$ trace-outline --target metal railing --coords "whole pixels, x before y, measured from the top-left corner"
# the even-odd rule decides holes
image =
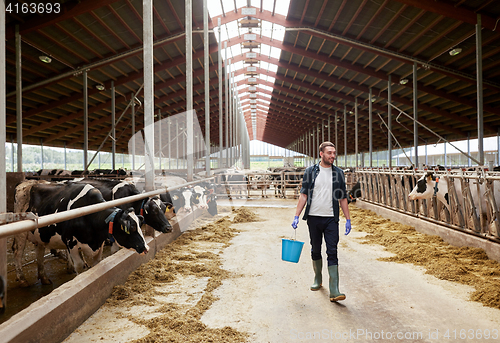
[[[178,186],[161,188],[153,191],[146,192],[132,196],[83,207],[61,212],[39,217],[32,215],[32,220],[23,220],[11,223],[0,225],[0,239],[13,235],[43,227],[53,224],[58,223],[98,212],[110,208],[129,203],[149,197],[157,195],[180,188],[213,179],[215,177],[212,177],[190,182]],[[10,214],[3,214],[8,217]]]
[[[423,170],[401,170],[382,168],[375,169],[361,168],[356,171],[360,183],[363,200],[455,229],[491,240],[500,242],[500,214],[497,200],[500,196],[500,173],[483,170],[467,171],[462,169],[441,171]],[[409,194],[416,185],[416,181],[428,172],[433,172],[434,176],[441,178],[438,184],[445,182],[448,189],[449,210],[443,203],[435,198],[410,201]],[[473,197],[473,193],[478,194],[477,198]]]

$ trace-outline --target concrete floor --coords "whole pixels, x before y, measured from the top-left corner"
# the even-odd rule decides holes
[[[346,294],[346,300],[338,303],[330,303],[327,287],[315,292],[309,290],[313,275],[310,258],[307,225],[301,219],[297,233],[297,239],[305,243],[299,263],[281,262],[281,239],[293,236],[294,232],[290,225],[295,212],[296,200],[269,201],[265,200],[238,200],[232,204],[243,204],[256,212],[262,220],[258,222],[235,224],[242,232],[233,239],[231,245],[222,251],[223,268],[243,276],[226,279],[214,293],[220,298],[203,314],[202,321],[210,327],[221,327],[228,326],[249,333],[251,342],[307,342],[316,341],[371,342],[465,342],[498,341],[500,337],[500,310],[488,308],[466,299],[472,288],[425,275],[423,270],[411,265],[377,261],[378,257],[389,255],[379,246],[360,244],[363,233],[357,231],[355,227],[349,236],[340,235],[339,252],[340,290]],[[78,329],[66,342],[90,342],[85,332],[90,332],[101,340],[114,342],[117,338],[107,340],[107,330],[97,333],[94,324],[110,314],[100,310]],[[128,342],[127,337],[138,338],[145,334],[141,327],[134,327],[135,334],[126,334],[127,323],[123,323],[120,342]],[[327,270],[323,266],[324,285],[327,285]],[[220,206],[228,205],[221,201]],[[489,333],[489,339],[483,339]]]

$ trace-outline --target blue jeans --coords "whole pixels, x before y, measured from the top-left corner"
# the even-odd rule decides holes
[[[328,266],[334,265],[338,265],[337,247],[339,240],[339,230],[338,223],[334,217],[330,217],[308,216],[307,223],[309,229],[311,249],[311,254],[312,260],[317,260],[322,259],[321,252],[321,247],[324,235],[326,247]]]

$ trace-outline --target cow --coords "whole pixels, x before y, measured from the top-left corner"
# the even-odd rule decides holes
[[[182,216],[191,213],[193,210],[192,205],[193,193],[193,189],[189,187],[182,187],[182,188],[160,194],[160,199],[164,202],[169,202],[173,204],[174,210],[176,214]]]
[[[225,171],[225,173],[221,175],[221,181],[230,200],[236,196],[242,198],[248,195],[247,190],[248,176],[239,170],[235,169],[230,169]]]
[[[434,195],[445,206],[450,214],[450,195],[448,190],[448,186],[445,175],[441,180],[430,171],[418,179],[415,186],[409,195],[409,200],[426,199],[431,199]],[[483,211],[478,215],[487,216],[488,209],[488,205],[486,201],[486,188],[484,183],[479,185],[479,189],[473,184],[469,189],[476,209],[480,209]],[[462,192],[461,178],[455,177],[453,184],[455,188],[458,202],[464,207],[464,196]],[[500,206],[500,191],[496,181],[493,196],[497,206]]]
[[[78,274],[86,266],[91,267],[100,261],[102,257],[102,248],[105,241],[110,237],[115,240],[122,247],[133,250],[140,254],[146,254],[149,249],[141,230],[143,217],[136,215],[133,208],[125,210],[113,207],[102,211],[33,230],[16,235],[13,247],[17,281],[21,281],[21,286],[28,286],[23,272],[21,262],[25,244],[28,239],[35,244],[38,272],[38,277],[43,284],[51,284],[50,279],[46,276],[44,268],[44,255],[45,249],[66,249],[70,256],[69,261],[74,269]],[[40,216],[52,214],[91,205],[106,202],[99,190],[88,184],[66,183],[44,183],[33,183],[28,187],[19,187],[15,192],[29,189],[29,203],[26,209]],[[80,257],[81,252],[85,257],[85,261]]]
[[[191,198],[191,203],[194,210],[198,208],[205,210],[209,209],[208,208],[207,200],[207,196],[209,193],[209,191],[200,185],[196,185],[191,189],[193,190],[193,194]]]
[[[166,217],[166,213],[172,210],[172,203],[163,203],[158,195],[141,200],[137,200],[133,202],[118,206],[123,209],[134,208],[136,214],[141,214],[144,218],[144,223],[156,230],[163,233],[167,233],[172,231],[172,227]],[[109,201],[135,195],[140,194],[136,187],[131,182],[107,179],[91,179],[85,178],[75,183],[90,184],[101,192],[105,200]]]
[[[347,196],[348,203],[355,202],[356,200],[356,198],[360,198],[361,196],[361,186],[359,180],[348,192],[348,198]]]

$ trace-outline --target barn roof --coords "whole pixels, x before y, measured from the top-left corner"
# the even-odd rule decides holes
[[[359,105],[359,151],[368,151],[368,107],[371,100],[374,113],[374,150],[387,147],[387,131],[381,121],[387,121],[388,78],[392,80],[392,101],[400,110],[413,115],[413,67],[416,62],[420,122],[450,140],[477,136],[476,63],[476,47],[475,24],[480,13],[482,22],[484,117],[484,136],[496,135],[500,127],[500,7],[495,0],[291,0],[286,15],[275,11],[287,1],[221,0],[220,13],[210,19],[210,138],[216,146],[219,141],[219,108],[218,85],[216,26],[219,18],[231,30],[239,30],[236,34],[227,32],[229,45],[233,50],[232,62],[241,63],[239,69],[233,68],[250,137],[284,147],[319,125],[338,114],[338,150],[344,151],[343,130],[347,129],[347,150],[354,153],[354,103]],[[96,149],[110,130],[111,92],[112,81],[117,91],[116,107],[118,116],[142,83],[142,0],[58,0],[62,11],[56,14],[7,13],[6,44],[7,86],[7,138],[16,136],[15,29],[18,24],[22,42],[23,142],[56,146],[83,147],[83,126],[82,71],[87,69],[89,80],[89,149]],[[165,117],[185,111],[185,68],[184,1],[154,0],[154,34],[155,108]],[[200,122],[204,122],[203,17],[202,0],[193,0],[193,55],[194,107]],[[413,145],[413,123],[393,108],[393,132],[403,146]],[[245,74],[247,66],[254,66],[257,74],[256,108],[253,125]],[[126,150],[131,133],[129,112],[118,126],[117,152]],[[256,33],[256,62],[245,66],[244,32]],[[437,137],[420,127],[419,136],[422,142],[437,142]],[[243,14],[241,6],[255,8],[254,15]],[[38,58],[44,54],[53,61],[48,65]],[[343,113],[346,107],[348,127],[344,128]],[[450,54],[451,49],[462,49],[458,55]],[[109,140],[103,150],[111,151]],[[141,129],[141,119],[135,128]],[[96,89],[103,84],[104,90]]]

